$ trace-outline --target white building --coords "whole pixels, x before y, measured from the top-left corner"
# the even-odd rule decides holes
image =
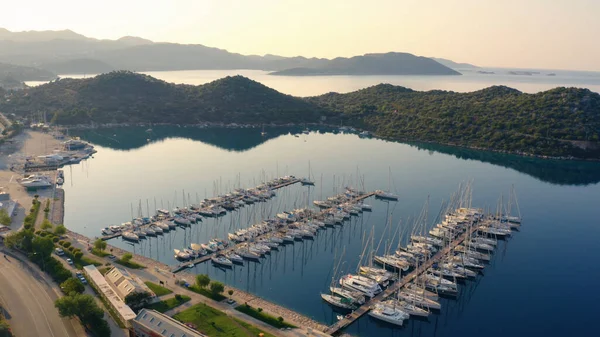
[[[122,322],[127,326],[129,326],[129,321],[137,317],[136,315],[129,306],[128,307],[109,284],[101,273],[97,269],[94,265],[89,265],[82,268],[89,281],[91,286],[95,288],[98,293],[108,302],[111,307],[117,314]]]
[[[130,274],[127,270],[115,267],[114,267],[105,274],[106,280],[116,292],[119,297],[124,301],[126,296],[134,292],[147,292],[151,294],[153,298],[151,301],[152,302],[156,299],[156,295],[142,282],[142,280],[135,276]]]
[[[206,337],[206,336],[178,321],[166,315],[160,313],[154,310],[142,309],[138,314],[131,322],[131,330],[133,333],[133,337],[151,337],[155,336],[174,337]]]

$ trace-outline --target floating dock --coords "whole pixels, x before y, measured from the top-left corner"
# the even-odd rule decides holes
[[[453,241],[447,246],[441,250],[423,264],[390,286],[384,291],[379,294],[369,301],[368,301],[350,314],[324,330],[324,333],[331,335],[338,334],[343,329],[351,324],[369,311],[371,307],[382,301],[415,279],[430,268],[433,264],[438,262],[477,230],[477,226],[473,226],[472,228],[464,233]]]

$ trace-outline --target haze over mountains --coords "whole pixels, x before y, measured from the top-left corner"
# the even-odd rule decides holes
[[[460,73],[430,58],[416,56],[406,53],[367,54],[348,58],[338,58],[332,59],[297,57],[284,57],[268,54],[263,56],[238,54],[198,44],[190,45],[156,42],[136,37],[127,36],[116,40],[101,40],[87,37],[69,30],[13,32],[0,28],[0,62],[42,69],[58,74],[82,74],[103,73],[115,70],[148,71],[171,70],[232,69],[251,69],[271,71],[280,75],[460,75]]]

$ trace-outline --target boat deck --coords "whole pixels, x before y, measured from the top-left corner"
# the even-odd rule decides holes
[[[467,231],[460,236],[422,265],[417,268],[392,285],[369,301],[364,304],[350,314],[329,327],[323,331],[327,334],[332,335],[338,334],[343,329],[351,324],[369,311],[371,307],[385,299],[415,279],[427,270],[435,263],[439,262],[442,258],[450,253],[453,249],[464,241],[470,235],[477,230],[477,226],[473,226],[469,231]]]

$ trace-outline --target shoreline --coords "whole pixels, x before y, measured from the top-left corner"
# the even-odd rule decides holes
[[[63,125],[57,126],[61,129],[64,128],[78,130],[87,130],[107,128],[136,127],[167,126],[190,127],[195,127],[200,129],[217,127],[224,128],[260,128],[264,126],[269,127],[292,127],[315,126],[334,128],[339,128],[339,126],[325,123],[303,123],[299,124],[295,123],[273,124],[249,124],[223,123],[203,122],[205,123],[189,124],[157,123],[113,123],[93,125],[83,124],[85,125]],[[379,136],[374,132],[356,127],[352,127],[358,132],[363,131],[371,132],[373,138],[389,141],[403,143],[411,145],[421,143],[439,145],[473,150],[478,151],[506,154],[529,158],[537,158],[545,160],[568,161],[595,162],[600,162],[600,158],[582,158],[571,156],[559,156],[539,155],[526,152],[498,150],[494,149],[448,143],[442,143],[433,141],[419,140],[410,140],[391,137]]]

